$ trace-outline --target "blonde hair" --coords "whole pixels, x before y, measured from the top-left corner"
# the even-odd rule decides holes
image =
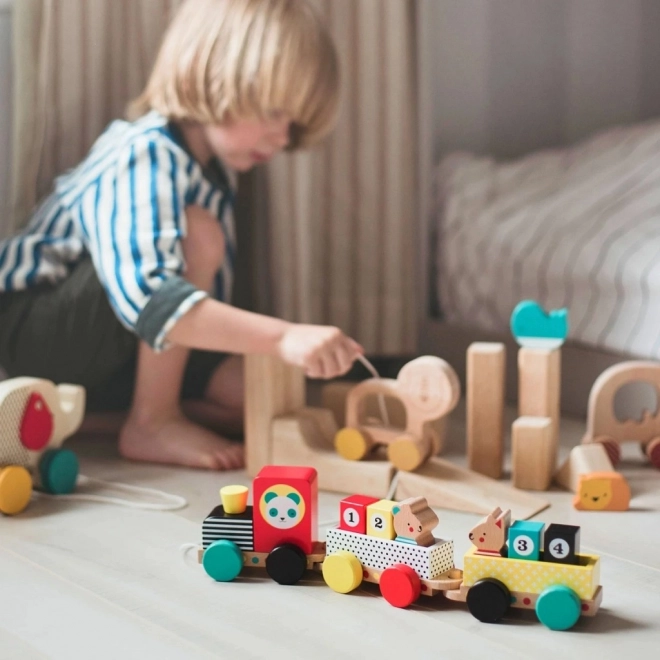
[[[257,118],[265,119],[270,111],[285,111],[292,119],[290,150],[317,142],[331,130],[336,120],[339,102],[339,65],[332,39],[317,14],[305,0],[186,0],[168,28],[148,83],[142,94],[129,105],[128,116],[134,119],[154,109],[168,118],[220,124],[235,119]]]

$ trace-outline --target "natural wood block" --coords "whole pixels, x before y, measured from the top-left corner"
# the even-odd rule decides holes
[[[512,425],[512,482],[515,487],[530,490],[547,490],[550,485],[555,467],[555,458],[556,452],[553,440],[553,423],[549,417],[519,417]]]
[[[505,389],[506,349],[503,343],[478,343],[471,344],[467,352],[467,377],[466,400],[467,422],[467,448],[468,466],[477,472],[496,479],[501,477],[502,469],[504,441],[504,411]]]
[[[248,355],[245,359],[245,437],[246,471],[254,478],[263,466],[273,463],[271,426],[274,417],[293,412],[305,406],[305,377],[302,369],[287,364],[277,357],[265,355]]]
[[[573,448],[565,461],[555,475],[555,479],[560,485],[569,490],[575,492],[577,491],[580,475],[586,475],[597,472],[613,472],[614,468],[605,447],[600,443],[591,443],[593,444],[580,445]]]
[[[519,387],[519,417],[549,417],[552,421],[552,470],[556,468],[559,439],[560,419],[561,361],[561,349],[552,350],[521,348],[518,353]]]

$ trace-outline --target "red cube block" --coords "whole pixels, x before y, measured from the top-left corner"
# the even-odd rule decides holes
[[[286,543],[292,543],[309,555],[312,551],[312,545],[317,539],[317,526],[318,488],[317,471],[312,467],[265,466],[258,474],[253,483],[254,539],[254,552],[270,553],[276,546]]]
[[[369,505],[379,501],[379,499],[363,495],[356,494],[343,499],[340,503],[340,516],[339,529],[353,532],[361,534],[366,534],[367,517],[367,508]]]

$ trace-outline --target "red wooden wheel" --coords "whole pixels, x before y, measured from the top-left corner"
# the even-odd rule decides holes
[[[644,452],[651,462],[654,467],[660,469],[660,437],[654,438],[643,446]]]
[[[421,584],[420,579],[416,572],[410,567],[403,564],[397,564],[383,571],[380,578],[380,589],[381,593],[388,603],[396,607],[402,608],[407,607],[413,603],[419,598],[421,591]]]

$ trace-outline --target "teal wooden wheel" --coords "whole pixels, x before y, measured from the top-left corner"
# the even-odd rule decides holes
[[[579,618],[581,611],[581,603],[579,598],[575,592],[567,586],[561,585],[554,585],[546,589],[542,592],[537,600],[535,608],[538,619],[551,630],[567,630],[573,627]]]
[[[221,582],[228,582],[233,580],[240,574],[243,564],[243,556],[241,551],[236,544],[228,540],[218,540],[213,543],[205,550],[202,560],[203,567],[208,575],[215,580]]]
[[[41,486],[44,491],[48,493],[57,495],[70,494],[75,490],[79,471],[79,463],[76,454],[69,450],[63,449],[57,449],[45,452],[40,460],[38,468],[41,481]]]

